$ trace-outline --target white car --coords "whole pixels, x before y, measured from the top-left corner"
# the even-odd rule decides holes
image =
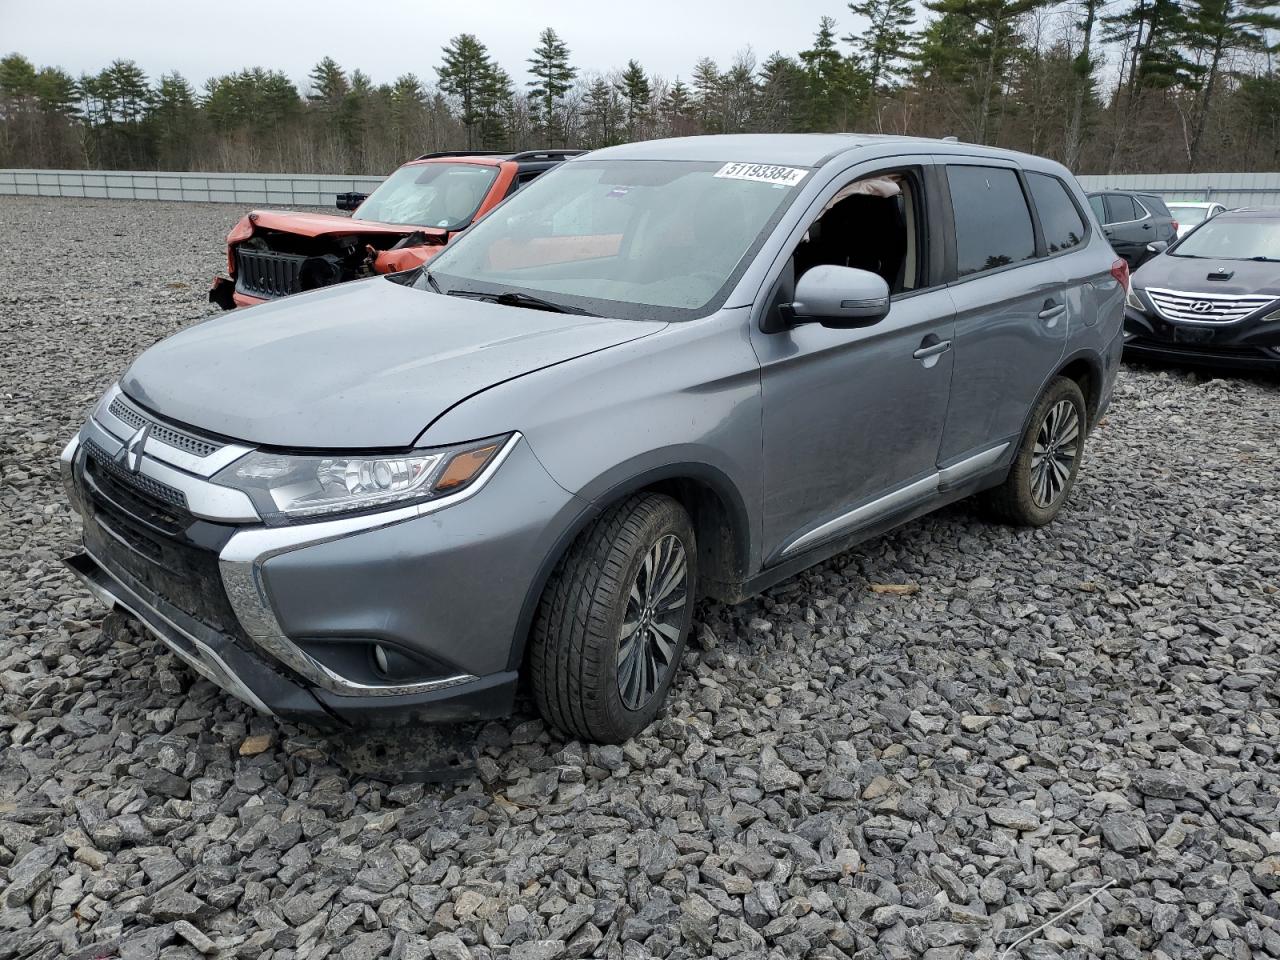
[[[1225,205],[1215,202],[1205,202],[1178,201],[1166,203],[1177,224],[1177,235],[1179,239],[1203,221],[1210,219],[1226,211]]]

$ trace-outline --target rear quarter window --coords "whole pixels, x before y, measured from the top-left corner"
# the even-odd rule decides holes
[[[1065,184],[1057,177],[1028,171],[1026,175],[1028,185],[1041,225],[1047,250],[1051,254],[1078,246],[1083,240],[1086,233],[1086,225]]]
[[[1105,199],[1107,212],[1106,223],[1123,223],[1139,219],[1144,215],[1136,205],[1132,197],[1125,195],[1107,195]]]
[[[961,277],[1032,259],[1035,255],[1035,239],[1030,213],[1016,173],[1006,168],[976,166],[948,166],[947,172],[955,223],[957,254],[957,274]]]

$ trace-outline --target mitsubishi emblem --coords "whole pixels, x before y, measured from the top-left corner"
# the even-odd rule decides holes
[[[135,474],[139,473],[147,440],[151,432],[153,424],[147,423],[136,431],[125,444],[121,452],[120,458],[129,471]]]

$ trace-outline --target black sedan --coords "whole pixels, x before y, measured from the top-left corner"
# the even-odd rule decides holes
[[[1151,259],[1133,274],[1125,312],[1125,354],[1131,358],[1248,369],[1280,369],[1280,208],[1245,208],[1220,214]]]

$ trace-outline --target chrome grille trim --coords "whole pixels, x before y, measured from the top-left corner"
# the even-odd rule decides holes
[[[127,441],[145,424],[152,423],[152,430],[146,440],[144,451],[149,457],[198,477],[211,477],[250,451],[251,447],[232,442],[219,441],[174,426],[139,410],[126,398],[117,383],[109,389],[97,406],[89,422],[97,426],[116,442],[107,446],[108,453],[114,453],[114,448]]]
[[[1266,294],[1256,295],[1245,295],[1183,291],[1146,287],[1145,292],[1159,314],[1167,319],[1182,323],[1219,324],[1233,323],[1244,319],[1278,300],[1275,296]]]
[[[136,430],[148,424],[152,426],[151,436],[163,443],[202,459],[222,449],[223,444],[204,439],[174,428],[145,415],[125,402],[122,396],[116,396],[107,408],[112,415]]]

